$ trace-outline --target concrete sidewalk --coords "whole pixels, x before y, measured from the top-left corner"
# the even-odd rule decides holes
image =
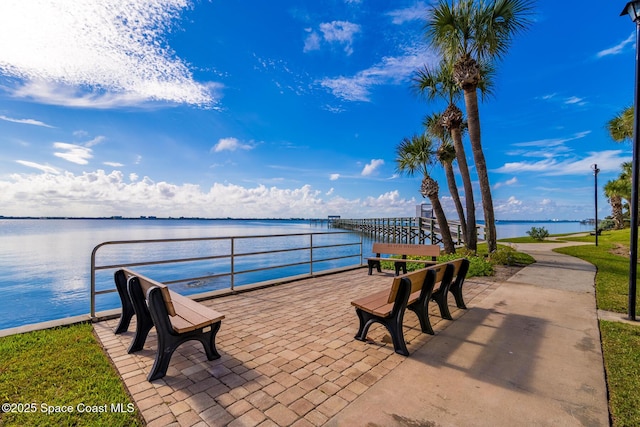
[[[533,256],[537,262],[523,269],[474,306],[418,350],[328,422],[329,426],[359,425],[366,426],[609,426],[606,382],[601,349],[594,289],[595,267],[579,259],[552,252],[553,248],[569,244],[549,243],[545,244],[518,244],[517,249]]]

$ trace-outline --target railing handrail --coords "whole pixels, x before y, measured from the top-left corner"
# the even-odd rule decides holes
[[[96,318],[96,296],[104,294],[116,292],[116,288],[96,291],[96,271],[127,267],[168,264],[186,262],[220,259],[229,259],[229,273],[215,274],[205,276],[167,281],[163,282],[167,284],[230,276],[230,291],[234,290],[236,275],[309,264],[309,276],[314,275],[313,263],[324,262],[359,257],[359,264],[363,263],[363,237],[359,236],[359,242],[314,245],[313,236],[324,235],[354,235],[354,232],[343,232],[322,232],[250,235],[182,238],[145,239],[119,240],[103,242],[94,247],[91,254],[91,279],[90,314],[91,318]],[[199,241],[230,241],[230,247],[228,253],[223,254],[184,258],[139,261],[124,263],[96,265],[97,251],[106,246],[143,244],[197,242]],[[235,259],[245,257],[297,251],[309,251],[309,259],[286,264],[281,264],[236,271]],[[309,238],[307,246],[298,246],[279,249],[236,253],[236,241],[250,239],[262,239],[303,236]],[[318,259],[314,257],[314,249],[325,249],[350,246],[359,246],[358,254],[338,256]]]

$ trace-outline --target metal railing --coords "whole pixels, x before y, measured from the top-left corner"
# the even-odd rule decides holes
[[[238,286],[243,286],[248,284],[236,285],[238,276],[278,269],[291,269],[300,266],[308,265],[308,273],[277,277],[278,282],[290,278],[311,277],[319,271],[331,270],[337,267],[325,269],[313,269],[321,263],[335,263],[352,258],[358,258],[358,262],[350,265],[342,265],[337,268],[357,267],[363,263],[363,238],[350,232],[321,232],[319,233],[305,233],[219,237],[136,240],[112,241],[104,242],[94,247],[91,256],[91,307],[90,314],[92,318],[96,318],[96,297],[116,292],[113,280],[110,280],[111,288],[97,290],[96,272],[107,270],[116,270],[123,267],[133,267],[204,262],[215,262],[218,268],[229,268],[223,273],[199,275],[195,277],[182,277],[170,280],[161,280],[166,284],[200,282],[214,279],[229,278],[229,285],[226,289],[231,292]],[[145,257],[150,256],[149,245],[194,243],[206,243],[211,242],[217,251],[196,256],[149,260]],[[98,264],[99,250],[110,246],[119,249],[127,247],[138,246],[138,250],[129,251],[135,255],[126,260],[120,260],[128,255],[126,249],[108,263]],[[273,242],[271,249],[259,250],[268,239],[277,240],[292,240],[286,244]],[[336,238],[345,236],[359,239],[353,242],[347,241],[335,243]],[[267,264],[259,267],[243,268],[242,260],[254,260],[254,263],[248,261],[243,264]],[[328,240],[324,243],[318,243],[319,240]],[[224,288],[216,288],[216,292]],[[275,261],[275,256],[281,256]]]

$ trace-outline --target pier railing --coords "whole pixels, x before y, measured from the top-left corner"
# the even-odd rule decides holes
[[[93,249],[91,257],[91,303],[90,316],[96,318],[96,299],[102,295],[116,293],[112,273],[122,267],[134,267],[142,272],[154,266],[152,277],[164,283],[181,285],[189,290],[205,288],[204,292],[196,293],[190,292],[192,298],[205,298],[210,295],[230,292],[242,288],[262,286],[305,277],[311,277],[317,274],[360,266],[363,261],[363,238],[350,232],[308,233],[199,238],[113,241],[101,243]],[[111,271],[109,276],[102,275],[99,281],[97,273]],[[204,272],[194,276],[192,272]],[[192,273],[186,278],[187,271]]]
[[[374,236],[380,240],[406,243],[425,244],[440,244],[442,241],[441,234],[437,222],[434,218],[416,217],[398,217],[394,218],[377,218],[355,219],[336,219],[330,222],[330,227],[357,231],[364,234]],[[448,221],[449,228],[455,245],[460,246],[464,244],[462,225],[457,221]],[[486,239],[484,225],[477,225],[478,240],[482,241]]]

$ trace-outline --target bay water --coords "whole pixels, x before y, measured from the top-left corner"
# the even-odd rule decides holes
[[[0,219],[0,299],[2,303],[0,329],[8,328],[90,313],[90,300],[91,252],[96,245],[107,241],[190,238],[337,232],[342,230],[328,228],[327,223],[304,220],[263,220],[115,219]],[[545,227],[551,234],[589,231],[591,226],[575,222],[497,222],[497,233],[499,238],[524,236],[531,227]],[[197,256],[197,252],[211,249],[200,246],[175,246],[160,244],[152,254],[145,252],[146,259],[161,259],[169,253],[184,252],[186,257]],[[300,268],[292,267],[276,273],[262,272],[245,279],[255,281],[271,280],[274,273],[283,277],[301,273]],[[228,287],[228,279],[218,281],[177,291],[187,294]],[[110,294],[100,299],[97,311],[120,307],[117,294]],[[326,244],[360,241],[360,237],[354,234],[348,239],[342,233],[325,237]],[[112,276],[103,273],[97,284],[98,289],[113,288]],[[372,239],[365,236],[363,240],[363,256],[369,257]],[[107,254],[109,259],[121,260],[129,254]],[[359,264],[359,258],[344,261],[350,264]],[[166,271],[162,278],[171,277],[172,271]],[[340,248],[335,248],[336,253],[344,254]],[[326,268],[342,266],[333,263]],[[263,246],[260,251],[271,249]]]

